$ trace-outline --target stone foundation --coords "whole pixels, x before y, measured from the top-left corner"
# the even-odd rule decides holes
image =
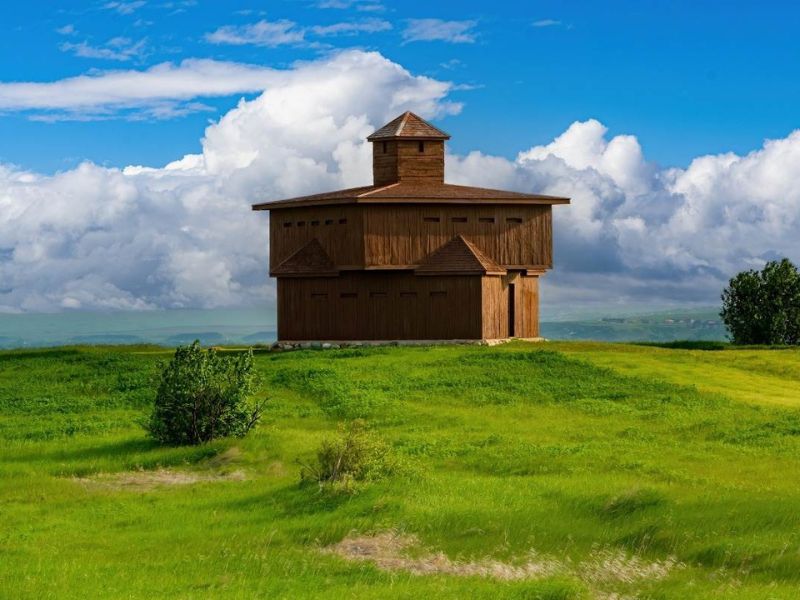
[[[320,340],[310,341],[276,341],[271,346],[271,350],[282,351],[305,349],[331,349],[388,346],[424,346],[447,345],[464,345],[495,346],[517,340],[529,342],[542,342],[547,340],[540,338],[513,338],[491,339],[462,339],[440,340],[348,340],[340,341],[330,340],[324,341]]]

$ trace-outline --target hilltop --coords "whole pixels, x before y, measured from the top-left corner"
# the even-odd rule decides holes
[[[163,448],[149,442],[139,424],[152,398],[154,364],[171,353],[159,347],[76,347],[0,352],[0,596],[18,598],[118,597],[521,598],[794,598],[800,581],[800,453],[800,351],[706,346],[719,351],[579,342],[536,344],[514,343],[498,347],[392,347],[256,354],[269,403],[262,424],[250,436],[194,448]],[[368,485],[354,495],[334,494],[299,484],[297,461],[311,461],[321,440],[336,433],[337,423],[362,418],[404,464],[405,471]]]

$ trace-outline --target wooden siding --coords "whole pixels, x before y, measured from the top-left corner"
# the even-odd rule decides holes
[[[482,335],[482,292],[480,276],[417,277],[410,273],[351,272],[337,277],[308,279],[278,278],[278,339],[283,340],[380,340],[403,339],[480,339]]]
[[[502,266],[550,268],[552,264],[552,210],[550,206],[471,205],[459,206],[420,206],[416,205],[398,206],[364,206],[364,261],[368,268],[418,264],[423,258],[440,247],[458,234],[462,234],[489,257]]]
[[[315,207],[293,208],[274,210],[270,212],[270,272],[313,239],[317,239],[324,250],[337,268],[360,268],[364,266],[363,255],[363,217],[361,208],[353,206]],[[347,223],[342,223],[343,218]]]
[[[398,181],[397,158],[397,142],[393,141],[378,142],[373,142],[373,178],[375,186],[381,186],[391,184]]]
[[[444,180],[444,142],[440,141],[377,141],[373,142],[373,173],[374,185],[379,186],[391,184],[400,181],[413,181],[427,184],[436,183],[441,184]],[[423,144],[423,152],[419,152],[419,144]]]
[[[520,276],[515,280],[516,300],[516,308],[515,333],[516,337],[529,338],[535,338],[540,336],[539,327],[539,278],[536,276]]]
[[[412,180],[427,184],[434,183],[444,183],[444,141],[398,141],[398,175],[400,181]],[[418,151],[421,143],[424,151]]]
[[[539,309],[538,276],[524,276],[518,273],[511,273],[503,277],[484,277],[482,283],[482,334],[484,339],[501,339],[509,336],[509,292],[513,289],[515,295],[514,302],[514,337],[531,338],[539,337]],[[508,285],[513,283],[513,288]]]
[[[482,283],[482,338],[487,339],[499,339],[508,337],[508,285],[505,277],[484,277]]]

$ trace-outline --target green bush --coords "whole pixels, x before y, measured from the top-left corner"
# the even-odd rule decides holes
[[[175,445],[200,444],[216,438],[230,436],[242,437],[257,423],[261,413],[261,405],[251,405],[247,399],[256,389],[252,352],[238,353],[227,356],[218,353],[215,349],[203,350],[197,340],[192,345],[178,347],[172,360],[162,367],[154,407],[147,426],[151,436],[162,443]]]
[[[321,488],[328,487],[336,491],[351,493],[357,491],[359,483],[377,480],[393,473],[400,467],[397,459],[391,455],[389,446],[367,429],[366,423],[362,420],[355,420],[346,425],[340,425],[338,437],[324,440],[317,451],[316,463],[312,464],[301,463],[301,483],[317,482]]]

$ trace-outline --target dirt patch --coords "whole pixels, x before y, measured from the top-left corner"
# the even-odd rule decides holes
[[[99,474],[88,477],[76,478],[76,481],[88,486],[101,487],[116,489],[147,490],[159,487],[190,485],[203,482],[232,481],[241,481],[246,479],[244,471],[238,470],[227,472],[204,472],[182,471],[171,469],[158,469],[156,470],[127,472],[108,474]]]
[[[351,561],[372,562],[380,569],[388,571],[404,571],[417,575],[442,574],[460,576],[476,576],[508,581],[545,578],[556,575],[565,575],[577,577],[593,588],[611,583],[629,583],[664,579],[673,569],[682,568],[682,564],[673,558],[652,562],[623,552],[606,549],[594,551],[586,561],[574,564],[569,560],[559,560],[532,552],[523,560],[512,563],[486,559],[478,561],[454,561],[441,552],[435,553],[426,552],[420,548],[419,541],[415,536],[390,531],[368,536],[351,536],[332,546],[325,548],[323,552],[334,554]]]

